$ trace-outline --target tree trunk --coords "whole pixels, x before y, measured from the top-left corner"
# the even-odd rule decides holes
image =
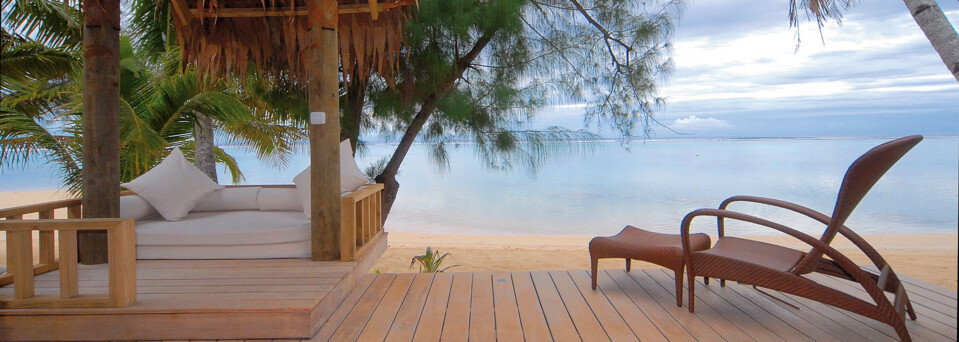
[[[390,160],[380,175],[376,177],[375,182],[384,184],[382,210],[382,218],[384,222],[388,217],[392,206],[395,201],[399,186],[396,178],[399,168],[418,134],[436,108],[437,101],[448,93],[466,70],[485,47],[489,44],[496,32],[492,31],[485,34],[479,38],[469,52],[457,59],[456,70],[441,84],[423,100],[420,109],[414,117],[399,143]]]
[[[195,148],[194,152],[195,164],[198,168],[210,177],[214,182],[218,182],[216,167],[213,120],[209,116],[195,112],[198,121],[194,128]]]
[[[340,235],[341,223],[339,137],[340,131],[338,68],[337,2],[333,0],[312,0],[309,16],[308,49],[306,65],[310,118],[310,131],[309,135],[311,159],[310,183],[311,187],[311,242],[312,260],[340,260]]]
[[[340,140],[350,139],[351,146],[354,157],[356,153],[356,147],[361,126],[363,110],[365,99],[367,82],[361,82],[355,81],[350,83],[349,87],[346,93],[346,104],[345,111],[341,117],[341,123]]]
[[[82,217],[87,218],[119,218],[120,177],[119,146],[119,85],[120,79],[119,56],[120,0],[85,0],[83,4],[84,19],[83,38],[84,67],[83,116],[83,167],[81,171],[82,183]],[[78,231],[78,250],[79,262],[85,264],[101,264],[107,262],[107,231]]]
[[[927,38],[940,56],[950,73],[959,81],[959,35],[950,23],[935,0],[903,0],[910,13]]]

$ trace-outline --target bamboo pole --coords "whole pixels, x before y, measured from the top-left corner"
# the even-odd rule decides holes
[[[311,116],[310,132],[311,166],[311,210],[312,260],[336,260],[340,258],[340,226],[341,222],[339,144],[340,127],[339,122],[338,83],[339,78],[337,36],[337,4],[335,0],[313,0],[312,5],[309,10],[309,42],[308,63],[305,67],[308,79],[308,97]]]
[[[83,4],[84,17],[83,40],[84,61],[83,128],[82,210],[84,218],[107,218],[119,216],[120,179],[119,170],[119,57],[120,0],[85,0]],[[107,235],[105,231],[81,232],[78,237],[79,261],[85,264],[99,264],[107,261]]]

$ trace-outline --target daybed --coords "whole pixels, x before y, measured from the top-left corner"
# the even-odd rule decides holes
[[[133,194],[121,197],[120,217],[136,219],[137,259],[240,259],[263,258],[308,258],[311,253],[311,231],[309,219],[304,215],[299,196],[294,185],[284,186],[243,186],[229,187],[215,192],[198,203],[185,218],[179,221],[165,221],[145,199]]]

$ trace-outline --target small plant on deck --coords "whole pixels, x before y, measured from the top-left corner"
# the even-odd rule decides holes
[[[427,246],[425,254],[416,256],[411,259],[410,269],[412,269],[413,265],[419,262],[419,269],[420,273],[441,273],[453,267],[460,266],[458,265],[453,265],[443,268],[442,264],[445,258],[451,254],[447,253],[440,255],[441,252],[432,250],[431,246]]]

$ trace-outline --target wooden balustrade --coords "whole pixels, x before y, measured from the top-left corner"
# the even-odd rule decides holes
[[[81,199],[67,199],[31,205],[21,206],[4,209],[0,209],[0,218],[4,218],[7,220],[19,220],[28,215],[37,214],[39,219],[53,219],[55,210],[66,208],[67,214],[67,218],[74,219],[80,218],[81,214]],[[38,263],[32,265],[34,275],[37,275],[58,269],[58,262],[56,259],[56,248],[55,250],[56,239],[54,231],[41,231],[39,234],[39,258]],[[14,282],[14,276],[11,268],[6,274],[0,275],[0,286],[8,285]],[[9,232],[7,238],[9,242]]]
[[[6,235],[8,272],[0,276],[0,286],[14,284],[14,296],[0,296],[0,309],[9,308],[106,307],[124,307],[136,301],[136,262],[134,221],[129,219],[81,219],[81,199],[69,199],[38,204],[9,208],[0,210],[0,228]],[[371,241],[380,238],[383,231],[382,204],[383,184],[370,184],[342,197],[341,256],[342,261],[355,261],[365,254]],[[78,294],[77,230],[108,230],[108,244],[109,292],[105,294]],[[34,276],[57,269],[60,270],[60,295],[35,295]],[[33,255],[33,231],[38,231],[39,257],[35,265]],[[66,208],[68,219],[54,219],[55,210]],[[23,220],[24,215],[37,214],[38,219]],[[294,187],[289,184],[263,187]],[[121,195],[131,195],[128,190]],[[57,260],[57,246],[60,250]]]
[[[106,307],[124,307],[134,302],[136,297],[135,238],[133,220],[113,219],[81,219],[81,199],[70,199],[0,210],[0,231],[5,231],[8,271],[0,277],[0,286],[14,284],[14,297],[0,297],[0,308]],[[108,230],[108,252],[109,292],[105,294],[79,294],[78,283],[77,230]],[[34,276],[57,269],[60,270],[60,295],[35,295]],[[33,256],[33,231],[38,231],[39,258],[35,264]],[[68,219],[54,219],[55,210],[66,208]],[[38,219],[23,220],[24,215],[37,214]],[[57,259],[57,246],[61,258]]]
[[[105,218],[107,219],[47,219],[31,220],[9,219],[0,221],[0,231],[6,231],[8,273],[13,279],[14,297],[0,297],[0,308],[124,307],[136,301],[136,263],[134,223],[132,219]],[[108,294],[79,294],[78,288],[77,241],[77,230],[108,230]],[[52,264],[60,267],[60,291],[58,295],[35,295],[34,282],[32,231],[39,231],[42,237],[46,233],[59,232],[59,251],[61,258]]]
[[[379,237],[383,230],[382,207],[382,196],[383,184],[369,184],[352,193],[342,197],[341,242],[341,260],[346,261],[353,261],[358,259],[366,252],[369,242]]]

